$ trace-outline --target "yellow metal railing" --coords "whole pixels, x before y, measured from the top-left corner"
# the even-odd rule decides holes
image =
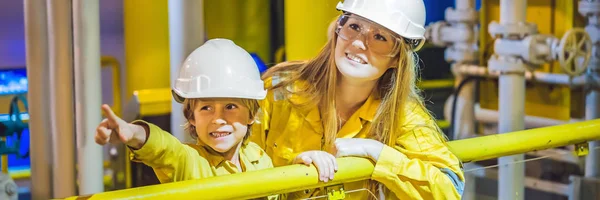
[[[302,165],[293,165],[258,171],[216,177],[204,179],[179,182],[128,189],[124,190],[100,193],[84,197],[86,199],[121,199],[134,197],[138,199],[184,199],[201,197],[205,199],[245,199],[285,193],[311,188],[333,185],[348,182],[370,179],[375,165],[370,160],[362,158],[338,158],[339,169],[333,181],[327,183],[319,182],[316,168]],[[600,139],[600,119],[569,124],[521,131],[509,133],[485,136],[448,142],[449,147],[463,162],[469,162],[483,160],[568,145],[579,144],[584,144],[588,141]],[[83,197],[70,197],[69,199],[77,199]]]

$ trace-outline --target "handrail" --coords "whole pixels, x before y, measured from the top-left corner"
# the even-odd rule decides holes
[[[66,199],[184,199],[201,197],[205,199],[227,199],[254,198],[276,194],[280,194],[312,188],[368,179],[370,178],[374,168],[373,162],[363,158],[338,158],[338,171],[333,181],[327,183],[319,182],[316,168],[302,165],[293,165],[258,171],[249,172],[196,180],[178,182],[100,193],[83,197],[71,197]],[[476,161],[562,146],[583,143],[588,141],[600,139],[600,119],[569,124],[533,129],[448,142],[449,148],[464,162]]]

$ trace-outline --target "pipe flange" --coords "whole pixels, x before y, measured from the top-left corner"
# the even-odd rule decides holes
[[[475,9],[471,9],[457,10],[451,7],[450,7],[446,9],[445,14],[445,20],[449,22],[464,23],[477,23],[478,21],[478,13]]]
[[[600,1],[588,1],[583,0],[579,1],[578,9],[580,14],[587,17],[588,15],[599,14],[600,14]]]
[[[488,68],[490,72],[498,72],[501,74],[514,73],[521,74],[522,72],[523,76],[525,73],[530,67],[520,59],[516,57],[508,56],[501,56],[493,55],[488,61]]]
[[[525,22],[521,23],[513,24],[500,24],[494,21],[489,24],[488,31],[492,36],[493,37],[510,38],[514,37],[523,38],[528,35],[538,34],[537,33],[537,25],[535,24]]]
[[[478,60],[478,56],[479,54],[477,50],[475,49],[461,49],[453,47],[450,47],[445,49],[445,60],[448,62],[456,62],[460,61],[465,62],[474,62]]]
[[[428,42],[429,40],[433,45],[443,47],[447,46],[448,44],[442,40],[442,36],[441,31],[443,27],[446,27],[450,25],[447,22],[443,21],[438,21],[428,26],[426,30],[425,36]]]

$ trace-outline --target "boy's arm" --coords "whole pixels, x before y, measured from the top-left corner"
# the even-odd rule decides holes
[[[144,130],[143,134],[133,134],[136,135],[146,135],[144,143],[138,141],[137,144],[143,144],[139,146],[129,146],[132,150],[132,154],[130,158],[134,161],[142,162],[154,169],[161,183],[196,179],[211,176],[210,165],[207,160],[199,155],[196,149],[182,143],[176,138],[167,132],[161,129],[156,125],[142,121],[135,121],[131,123],[140,127],[135,129],[137,131]],[[141,140],[142,136],[136,136]]]
[[[102,109],[106,117],[97,127],[95,139],[96,143],[103,145],[109,143],[125,143],[133,152],[131,160],[140,161],[154,168],[154,170],[161,182],[168,182],[193,179],[212,176],[212,171],[208,161],[204,158],[192,147],[183,144],[176,138],[152,124],[142,121],[136,121],[132,123],[128,123],[116,115],[108,105],[102,105]]]

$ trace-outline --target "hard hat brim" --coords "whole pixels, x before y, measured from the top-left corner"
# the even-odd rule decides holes
[[[254,95],[245,94],[238,92],[233,92],[224,90],[208,91],[201,93],[202,94],[196,93],[187,93],[187,94],[177,90],[178,89],[172,89],[172,95],[175,101],[179,103],[183,103],[185,99],[208,98],[237,98],[250,99],[261,100],[265,98],[268,91],[264,90],[258,94]]]

